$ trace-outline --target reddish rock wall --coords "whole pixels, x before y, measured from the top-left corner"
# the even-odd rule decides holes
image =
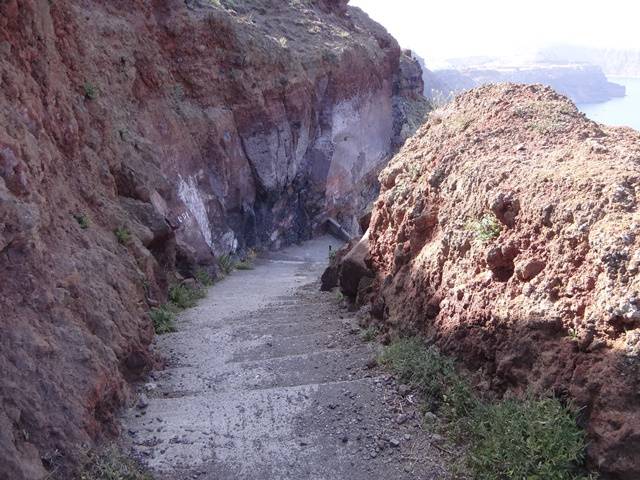
[[[437,110],[380,175],[382,190],[374,208],[370,228],[371,265],[377,274],[373,311],[395,331],[418,331],[434,338],[439,345],[491,379],[491,388],[499,392],[549,391],[584,408],[583,421],[589,434],[589,460],[616,479],[640,479],[640,214],[637,197],[640,187],[640,134],[630,129],[603,127],[588,120],[565,98],[542,86],[503,85],[476,89],[460,97],[444,110]]]
[[[149,368],[148,346],[154,333],[145,311],[166,298],[167,274],[177,267],[185,275],[197,264],[213,269],[216,255],[255,246],[274,247],[311,236],[329,215],[353,227],[359,210],[376,194],[375,177],[405,125],[394,107],[400,100],[400,47],[386,32],[357,9],[347,9],[345,1],[285,2],[274,0],[231,1],[129,0],[8,0],[0,3],[0,288],[1,335],[0,340],[0,478],[38,480],[54,470],[62,478],[78,452],[112,426],[112,411],[128,397],[127,380]],[[133,234],[128,245],[119,244],[113,231],[124,226]]]

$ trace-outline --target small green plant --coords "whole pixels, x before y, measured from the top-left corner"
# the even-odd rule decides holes
[[[470,424],[472,443],[469,461],[475,479],[482,480],[523,479],[572,480],[579,478],[575,467],[582,462],[585,448],[584,434],[577,425],[574,414],[555,399],[529,399],[523,400],[510,399],[492,404],[486,404],[478,407]]]
[[[254,267],[252,263],[247,259],[241,261],[234,265],[237,270],[252,270]]]
[[[149,314],[153,323],[155,332],[159,335],[176,331],[175,324],[175,314],[168,306],[164,306],[152,308]]]
[[[227,275],[231,273],[234,269],[236,265],[233,259],[229,255],[225,254],[226,255],[221,255],[218,259],[218,265],[222,274]]]
[[[125,456],[113,445],[100,454],[95,453],[89,454],[87,461],[83,467],[79,477],[80,480],[153,480],[153,477],[148,473],[144,472],[143,468],[135,461]]]
[[[80,228],[84,230],[89,228],[90,223],[88,217],[84,214],[75,214],[74,217],[80,227]]]
[[[83,90],[85,98],[89,100],[93,100],[97,98],[98,92],[97,88],[91,83],[89,82],[85,82],[83,86]]]
[[[422,340],[416,337],[410,337],[395,341],[385,349],[380,358],[380,363],[389,366],[398,376],[400,381],[414,386],[423,396],[426,410],[433,410],[445,404],[453,417],[459,417],[473,408],[474,400],[472,396],[466,398],[463,394],[470,394],[470,387],[467,387],[466,382],[457,374],[452,360],[440,354],[437,348],[433,346],[427,347]]]
[[[380,332],[379,328],[376,326],[369,326],[369,327],[365,329],[360,332],[360,337],[362,341],[366,342],[370,342],[374,340]]]
[[[344,294],[339,290],[337,290],[336,293],[336,298],[338,302],[342,302],[345,298]]]
[[[191,288],[183,284],[177,284],[170,287],[168,296],[171,303],[178,309],[185,309],[190,308],[196,305],[198,299],[204,298],[206,294],[203,289],[195,288]]]
[[[585,440],[583,431],[577,426],[575,413],[553,398],[508,399],[497,402],[485,402],[478,398],[467,381],[456,372],[453,361],[439,352],[435,347],[425,345],[419,338],[412,337],[394,341],[390,346],[386,347],[379,362],[393,370],[401,381],[411,385],[422,394],[426,411],[441,407],[445,414],[444,418],[451,422],[449,430],[459,437],[467,440],[470,445],[467,463],[475,480],[586,480],[593,477],[582,477],[579,471],[584,459]]]
[[[131,238],[131,233],[126,227],[122,226],[115,229],[114,233],[118,242],[123,245],[127,245],[130,242]]]
[[[569,328],[567,332],[567,336],[573,341],[578,341],[578,337],[579,338],[577,329],[573,328]]]
[[[502,231],[502,227],[499,221],[495,215],[491,213],[487,213],[479,220],[471,223],[469,227],[474,233],[477,240],[483,243],[487,243],[492,241],[498,237]]]
[[[206,270],[202,269],[199,269],[195,271],[194,277],[198,282],[199,284],[204,286],[207,287],[211,286],[214,284],[214,280],[211,276]]]

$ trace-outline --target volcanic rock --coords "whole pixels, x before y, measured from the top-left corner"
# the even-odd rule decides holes
[[[617,479],[640,479],[640,360],[636,346],[640,327],[639,302],[640,214],[637,197],[640,187],[640,133],[627,128],[608,128],[588,120],[569,100],[546,87],[507,84],[474,89],[431,115],[429,120],[380,174],[382,189],[371,216],[369,245],[371,266],[376,275],[374,311],[393,330],[411,330],[432,337],[443,350],[456,356],[474,370],[484,369],[497,393],[522,394],[528,390],[570,398],[579,409],[589,437],[588,456],[590,463]]]
[[[148,347],[154,335],[148,307],[165,303],[167,286],[201,268],[214,272],[217,258],[256,247],[274,248],[311,237],[332,216],[356,234],[359,216],[377,192],[377,173],[408,133],[404,123],[420,124],[424,99],[403,96],[407,83],[402,80],[401,49],[382,27],[343,0],[318,0],[313,2],[168,0],[163,2],[7,0],[0,3],[0,271],[0,307],[3,331],[0,341],[0,463],[3,477],[19,480],[48,478],[51,472],[65,479],[85,448],[116,428],[113,411],[132,397],[128,381],[141,375],[154,363]]]

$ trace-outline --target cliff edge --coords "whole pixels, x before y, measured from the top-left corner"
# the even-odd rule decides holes
[[[504,395],[521,394],[529,390],[572,400],[581,410],[581,421],[589,433],[589,462],[614,478],[631,480],[640,477],[640,242],[640,214],[637,197],[640,186],[640,134],[632,129],[603,127],[585,118],[569,100],[546,87],[507,84],[481,87],[461,95],[448,106],[431,114],[429,120],[380,174],[382,190],[374,208],[369,228],[368,266],[375,274],[371,309],[393,332],[421,332],[489,381],[485,387]]]

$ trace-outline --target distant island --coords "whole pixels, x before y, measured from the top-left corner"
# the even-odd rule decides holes
[[[534,56],[526,59],[508,59],[496,57],[471,57],[448,60],[449,68],[437,70],[428,69],[423,59],[419,59],[423,67],[423,77],[425,85],[425,95],[432,99],[446,99],[456,94],[485,84],[509,82],[531,84],[539,83],[550,86],[560,93],[564,94],[577,104],[584,104],[605,102],[614,98],[626,96],[625,86],[611,81],[607,78],[604,68],[595,61],[600,58],[597,49],[576,49],[575,55],[568,49],[547,49],[538,51]],[[633,67],[624,67],[610,58],[608,71],[620,73],[629,72]],[[636,61],[631,63],[640,71],[640,56]]]
[[[600,66],[606,76],[615,76],[631,78],[640,78],[640,49],[625,49],[597,48],[580,46],[564,45],[558,45],[547,47],[539,50],[536,55],[536,60],[540,62],[567,63],[575,62],[586,63]]]

